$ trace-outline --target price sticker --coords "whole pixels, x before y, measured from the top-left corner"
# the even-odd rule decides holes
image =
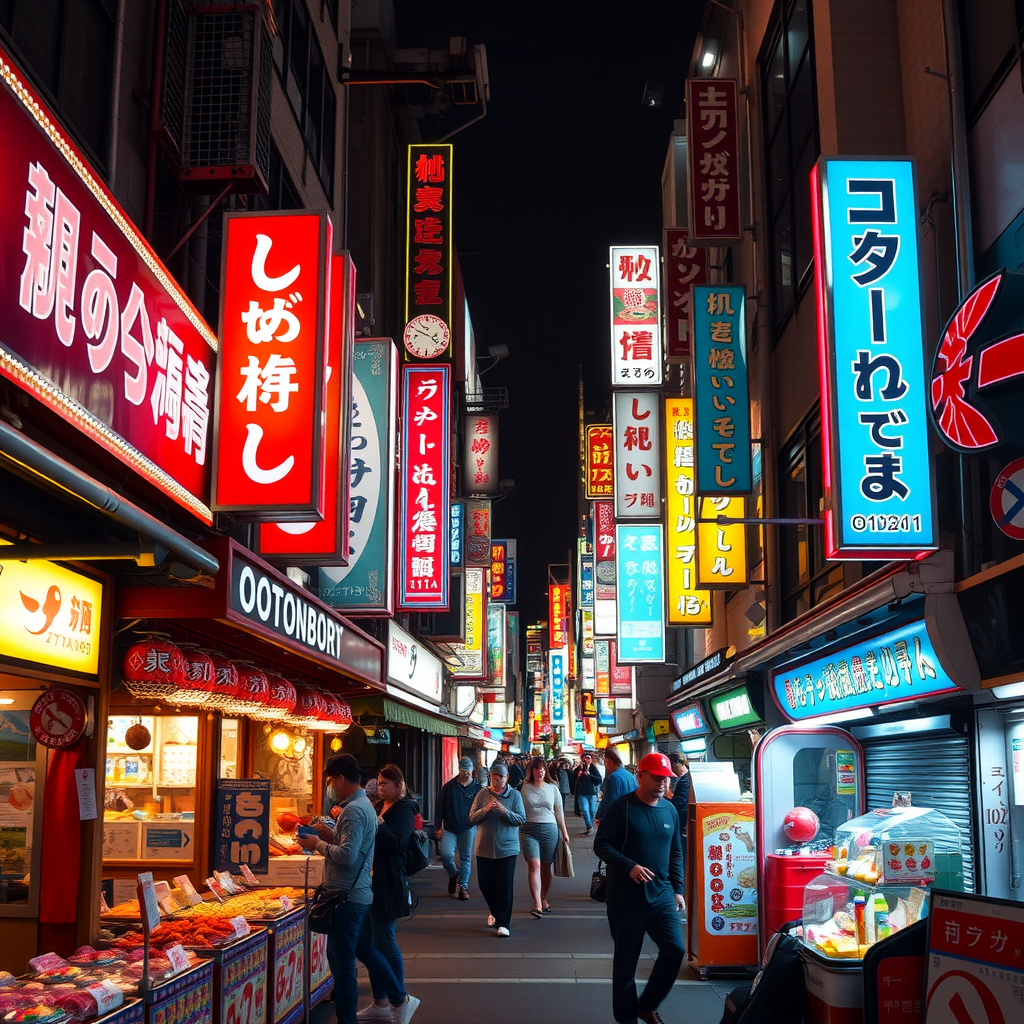
[[[221,885],[225,892],[229,894],[236,894],[244,891],[232,878],[230,873],[222,871],[215,871],[214,876]]]
[[[223,903],[227,895],[220,883],[217,879],[211,877],[206,879],[206,884],[218,902]]]
[[[44,971],[54,970],[66,966],[67,962],[54,952],[49,952],[29,960],[29,965],[36,973],[40,973]]]
[[[160,922],[160,911],[155,891],[154,881],[152,872],[145,872],[138,875],[137,895],[144,925],[150,930],[156,927]]]
[[[236,936],[240,938],[249,934],[251,929],[248,922],[241,916],[237,916],[230,919],[230,923],[234,927]]]
[[[282,895],[280,898],[280,902],[285,911],[291,911],[294,906],[293,902],[287,895]]]
[[[162,901],[170,896],[170,885],[165,881],[154,881],[154,891],[158,901]]]
[[[178,912],[180,908],[176,900],[170,895],[158,900],[158,905],[161,912],[166,915],[170,916]]]
[[[184,949],[181,945],[173,945],[166,948],[164,952],[171,964],[173,973],[175,975],[180,973],[188,968],[188,957]]]
[[[107,903],[103,894],[101,892],[100,897],[100,911],[101,915],[109,913],[110,908]]]
[[[251,886],[259,887],[260,883],[249,867],[245,863],[240,866],[240,872],[245,882]]]
[[[187,875],[176,876],[173,880],[175,884],[185,895],[189,905],[198,905],[203,902],[202,898],[193,885]]]
[[[98,1016],[102,1016],[113,1011],[124,1002],[124,993],[112,981],[104,980],[89,985],[86,989],[94,999],[97,1005]]]

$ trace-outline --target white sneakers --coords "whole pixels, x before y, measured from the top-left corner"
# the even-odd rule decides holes
[[[405,1002],[397,1006],[391,1008],[392,1018],[395,1024],[408,1024],[416,1010],[419,1006],[421,1001],[417,998],[407,994]]]
[[[383,1006],[379,1006],[375,1003],[371,1002],[371,1004],[356,1013],[356,1019],[360,1021],[386,1021],[390,1022],[392,1019],[392,1011],[389,1005]]]
[[[502,926],[497,929],[497,935],[501,937],[510,937],[510,932],[508,928],[504,926]]]
[[[487,923],[488,927],[494,927],[496,923],[496,920],[494,916],[489,914],[487,918]]]

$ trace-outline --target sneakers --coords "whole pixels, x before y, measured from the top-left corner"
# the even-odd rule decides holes
[[[392,1019],[392,1014],[390,1006],[379,1006],[375,1003],[371,1002],[372,1003],[356,1014],[356,1019],[360,1021],[386,1021],[390,1022]]]
[[[581,835],[584,837],[590,836],[589,835],[591,831],[591,828],[587,828]]]
[[[637,1015],[638,1021],[642,1021],[645,1024],[665,1024],[664,1020],[656,1010],[649,1010],[638,1007]]]
[[[420,1004],[420,999],[407,994],[405,1002],[397,1006],[391,1007],[392,1018],[395,1024],[406,1024],[410,1021]]]
[[[448,881],[448,895],[455,895],[458,884],[457,875],[455,876],[451,876]]]
[[[502,926],[497,929],[497,935],[500,937],[510,937],[510,932],[508,928],[504,926]]]
[[[469,899],[468,890],[464,887],[459,886],[457,890],[457,898],[461,901],[465,901]]]
[[[487,918],[487,923],[488,927],[494,927],[496,923],[496,920],[494,916],[489,914]]]

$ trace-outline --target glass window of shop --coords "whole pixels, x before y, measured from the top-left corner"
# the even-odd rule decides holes
[[[714,740],[712,748],[715,760],[721,762],[730,762],[739,779],[741,794],[752,790],[751,779],[751,765],[752,747],[749,735],[745,732],[718,736]]]
[[[298,816],[310,815],[313,810],[313,737],[305,732],[290,726],[265,724],[255,728],[255,740],[253,746],[253,777],[271,780],[271,819],[274,823],[284,814],[289,813]]]
[[[858,812],[856,784],[850,781],[850,774],[856,771],[853,751],[829,747],[813,746],[798,750],[793,757],[793,780],[794,806],[809,808],[817,815],[821,826],[820,837],[830,836],[836,827],[856,816]]]

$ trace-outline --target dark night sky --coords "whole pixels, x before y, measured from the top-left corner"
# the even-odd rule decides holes
[[[602,414],[609,396],[608,249],[611,244],[660,244],[661,238],[661,175],[674,116],[679,116],[683,84],[704,0],[396,0],[399,46],[445,46],[453,34],[487,46],[491,98],[486,118],[455,136],[455,233],[479,354],[496,344],[507,344],[511,355],[483,377],[485,387],[508,387],[511,407],[500,416],[500,474],[516,481],[515,491],[495,505],[495,536],[518,538],[518,605],[524,625],[546,617],[546,566],[568,560],[577,532],[578,452],[578,374],[582,364],[587,409]],[[641,105],[647,80],[669,85],[660,110]]]

